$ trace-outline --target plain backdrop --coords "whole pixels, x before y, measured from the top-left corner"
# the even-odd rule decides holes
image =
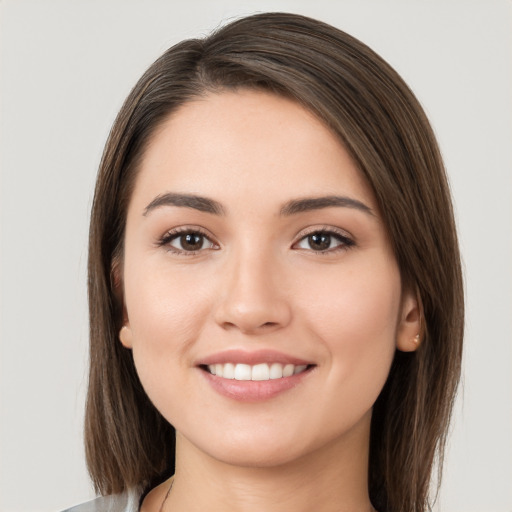
[[[508,0],[243,1],[27,0],[0,1],[1,67],[1,354],[0,511],[5,512],[56,511],[93,497],[84,462],[82,428],[87,362],[86,247],[88,219],[96,171],[108,130],[125,96],[146,67],[169,46],[184,38],[204,35],[224,21],[253,12],[277,10],[297,12],[324,20],[354,35],[375,49],[399,71],[423,103],[438,136],[452,184],[465,268],[467,297],[467,331],[463,379],[447,453],[444,479],[436,509],[451,512],[511,512],[512,502],[512,120],[512,3]]]

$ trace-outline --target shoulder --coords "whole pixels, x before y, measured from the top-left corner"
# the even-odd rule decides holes
[[[120,494],[100,497],[67,509],[61,512],[138,512],[139,506],[140,492],[133,491]]]

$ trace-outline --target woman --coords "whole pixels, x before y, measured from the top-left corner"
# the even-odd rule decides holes
[[[187,40],[170,49],[147,70],[127,99],[111,131],[100,168],[91,219],[89,265],[91,364],[86,417],[86,446],[89,469],[98,492],[115,496],[96,503],[97,507],[148,512],[207,510],[424,511],[429,507],[428,493],[435,456],[441,466],[445,437],[460,370],[463,324],[463,299],[459,254],[448,187],[436,141],[419,103],[395,71],[366,46],[341,31],[317,21],[292,14],[262,14],[235,21],[202,40]]]

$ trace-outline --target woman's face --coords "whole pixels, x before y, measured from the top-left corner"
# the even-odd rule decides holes
[[[415,300],[402,290],[400,275],[373,194],[344,148],[330,131],[310,113],[292,101],[263,92],[243,91],[212,94],[185,104],[156,131],[143,158],[128,210],[121,278],[124,287],[125,325],[120,334],[123,344],[132,349],[137,371],[150,399],[186,442],[208,456],[235,464],[266,466],[288,462],[327,447],[367,446],[371,408],[384,384],[397,346],[407,350],[418,330]]]

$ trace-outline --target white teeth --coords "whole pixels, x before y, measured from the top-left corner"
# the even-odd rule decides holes
[[[283,367],[281,364],[277,363],[273,363],[270,367],[270,376],[269,374],[270,379],[275,379],[282,378],[283,376]]]
[[[236,364],[235,369],[234,376],[235,380],[251,380],[252,375],[251,366],[246,364]]]
[[[252,380],[255,381],[260,381],[269,380],[270,378],[270,370],[268,365],[266,364],[259,364],[252,367]]]
[[[231,363],[226,363],[228,364],[223,365],[223,377],[227,379],[234,379],[235,377],[235,365]]]
[[[302,372],[307,369],[307,365],[297,365],[289,364],[283,365],[279,363],[265,364],[267,363],[258,364],[253,366],[244,364],[225,363],[227,364],[220,364],[208,365],[208,369],[211,374],[228,379],[233,379],[243,381],[263,381],[291,376]]]
[[[288,364],[284,366],[283,371],[283,377],[288,377],[292,375],[293,375],[295,366],[291,364]]]
[[[293,373],[296,374],[303,372],[307,367],[307,365],[299,365],[297,366],[296,366]]]

